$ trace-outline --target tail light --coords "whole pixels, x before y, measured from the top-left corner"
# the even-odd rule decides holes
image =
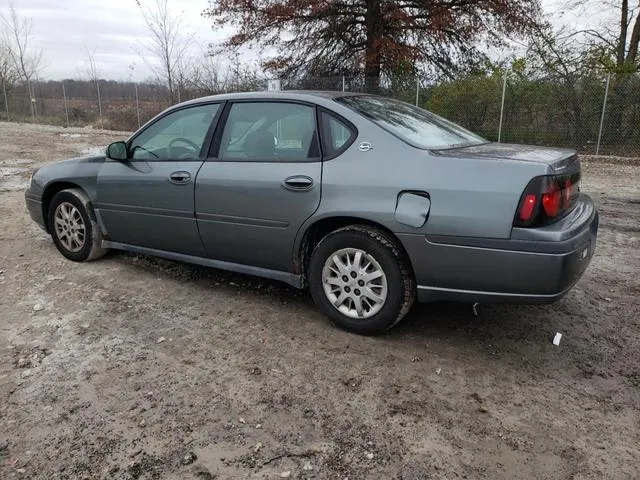
[[[537,199],[536,195],[532,194],[526,194],[523,199],[518,213],[519,220],[526,222],[532,219],[534,212],[536,207]]]
[[[542,195],[542,204],[544,212],[550,218],[556,217],[561,212],[563,194],[555,178],[552,177],[547,180],[547,186],[544,193]]]
[[[533,227],[546,225],[560,218],[572,208],[579,193],[580,172],[572,175],[558,176],[543,176],[535,177],[530,181],[521,197],[514,221],[514,226],[521,227]]]

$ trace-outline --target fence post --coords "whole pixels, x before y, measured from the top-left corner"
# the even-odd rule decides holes
[[[100,91],[98,79],[96,77],[97,97],[99,109],[99,117],[101,129],[105,128],[104,127],[103,123],[102,108]]]
[[[4,80],[3,81],[3,91],[5,104],[5,108],[7,117],[7,121],[10,121],[9,108],[8,104],[8,100],[6,90],[6,84]]]
[[[419,79],[420,78],[416,77],[416,94],[415,105],[418,106],[419,102],[419,98],[420,84]]]
[[[501,142],[504,110],[506,91],[507,80],[508,70],[505,70],[503,77],[503,83],[502,94],[500,114],[499,124],[498,139],[498,143]]]
[[[605,92],[603,103],[603,105],[600,122],[597,142],[595,155],[599,155],[599,151],[600,147],[603,128],[605,117],[606,108],[611,76],[610,72],[607,77]]]
[[[66,120],[67,127],[71,126],[70,125],[68,111],[67,99],[66,94],[64,83],[64,79],[61,83],[62,87],[63,98],[64,108]]]
[[[343,74],[342,79],[342,92],[345,92],[345,77]]]
[[[37,123],[38,120],[38,112],[37,97],[36,86],[37,85],[39,86],[40,79],[39,81],[39,79],[36,75],[36,85],[35,85],[32,84],[33,94],[33,100],[35,119]]]
[[[141,125],[140,119],[139,100],[138,94],[138,90],[137,83],[134,83],[135,94],[136,106],[137,120],[138,124],[138,128],[140,128],[140,123]]]
[[[36,123],[36,117],[34,107],[35,109],[35,99],[33,95],[31,83],[30,79],[27,79],[27,85],[28,97],[32,119],[32,123]]]

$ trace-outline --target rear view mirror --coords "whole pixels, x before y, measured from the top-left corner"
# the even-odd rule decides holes
[[[126,143],[122,141],[117,141],[119,142],[114,142],[110,144],[107,148],[107,157],[111,159],[120,161],[124,161],[128,159],[128,154],[127,147]]]

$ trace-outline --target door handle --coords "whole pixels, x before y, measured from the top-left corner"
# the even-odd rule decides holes
[[[169,176],[169,181],[174,184],[180,185],[189,183],[191,179],[191,176],[189,172],[183,171],[178,171],[176,172],[172,172]]]
[[[285,179],[283,183],[284,188],[294,191],[305,191],[310,190],[313,186],[313,179],[310,177],[302,175],[294,175],[296,176],[291,176]]]

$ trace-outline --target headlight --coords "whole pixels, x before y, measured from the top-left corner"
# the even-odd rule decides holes
[[[33,170],[29,178],[28,188],[30,189],[32,186],[33,178],[35,174],[36,174],[39,169],[34,169],[36,170]]]

